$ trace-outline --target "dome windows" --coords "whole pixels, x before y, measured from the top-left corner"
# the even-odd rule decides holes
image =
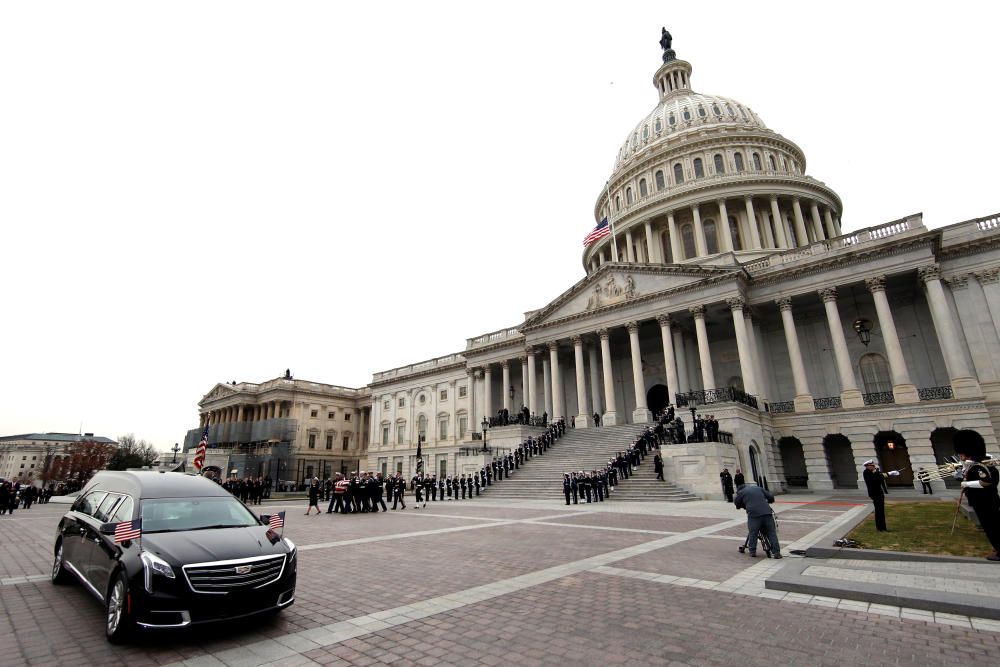
[[[662,131],[662,122],[660,118],[657,118],[655,122],[655,127],[654,127],[656,134],[660,134]]]
[[[621,204],[620,197],[616,195],[615,200],[615,209],[616,213],[621,211]]]
[[[707,116],[705,109],[702,105],[698,105],[698,113],[699,117],[704,118]]]
[[[734,110],[731,104],[727,103],[726,104],[726,109],[729,115],[733,117],[736,115]]]
[[[775,160],[773,155],[768,155],[768,159],[771,172],[772,171],[777,171]]]
[[[685,108],[683,111],[682,115],[684,120],[686,121],[690,121],[692,117],[689,109]]]
[[[657,191],[661,191],[665,188],[665,184],[664,173],[661,169],[655,172],[655,182]]]
[[[696,158],[693,160],[693,164],[694,174],[695,178],[700,178],[704,177],[704,169],[703,162],[701,158]]]
[[[684,181],[683,167],[679,162],[673,166],[674,180],[675,184],[682,184]]]
[[[724,161],[721,154],[715,154],[713,158],[714,166],[716,174],[724,174],[725,172]]]
[[[630,206],[633,202],[633,192],[631,186],[626,189],[626,206]]]
[[[722,113],[720,108],[718,104],[713,104],[712,106],[713,112],[716,116],[721,117]]]
[[[647,182],[645,178],[641,178],[639,182],[639,197],[644,198],[648,196],[648,191]]]
[[[638,145],[638,134],[634,132],[631,140],[631,144],[633,151]]]
[[[754,169],[758,171],[762,170],[762,166],[761,159],[759,154],[755,152],[752,156]]]
[[[649,127],[650,126],[646,125],[643,127],[642,134],[642,138],[644,142],[648,140],[649,136]]]
[[[671,113],[668,118],[668,121],[669,125],[674,126],[676,123],[676,119],[675,114]]]
[[[735,167],[737,172],[743,172],[745,169],[743,157],[740,152],[735,152],[734,157]]]

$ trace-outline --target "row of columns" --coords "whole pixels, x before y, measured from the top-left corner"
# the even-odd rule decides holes
[[[781,250],[810,244],[810,240],[823,241],[840,235],[840,226],[831,208],[813,200],[807,200],[809,218],[807,218],[800,197],[791,197],[791,221],[782,212],[778,195],[768,197],[769,206],[758,215],[753,196],[743,196],[745,215],[738,223],[741,229],[742,250],[776,249]],[[670,253],[649,221],[644,222],[645,253],[641,253],[639,244],[631,229],[624,232],[626,262],[678,263],[692,257],[687,257],[674,210],[666,213]],[[729,211],[726,198],[720,198],[713,203],[717,208],[716,236],[719,253],[737,250],[729,224]],[[695,204],[687,209],[692,219],[695,250],[695,258],[708,255],[708,243],[702,218],[701,204]],[[617,261],[615,257],[607,258],[603,248],[591,263],[592,271],[608,260]],[[794,228],[794,242],[787,230],[786,222]]]
[[[272,401],[259,404],[231,406],[205,412],[200,415],[200,427],[225,423],[242,422],[246,421],[251,422],[277,418],[281,415],[284,401]]]

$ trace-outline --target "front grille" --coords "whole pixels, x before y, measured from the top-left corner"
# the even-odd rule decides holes
[[[285,564],[285,555],[279,555],[187,565],[182,568],[192,590],[199,593],[211,593],[222,594],[259,588],[281,578]],[[249,566],[250,570],[245,572],[241,570]]]

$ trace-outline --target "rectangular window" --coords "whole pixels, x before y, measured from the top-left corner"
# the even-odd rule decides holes
[[[342,440],[342,449],[346,451],[347,450],[349,449],[349,437],[345,436]]]
[[[384,426],[382,434],[382,445],[387,446],[389,442],[389,430],[390,432],[389,426]]]
[[[345,412],[344,417],[344,421],[346,422],[350,422],[351,420],[351,414]]]
[[[398,401],[398,407],[402,408],[405,407],[405,398],[399,398]]]
[[[403,444],[405,435],[405,424],[401,424],[397,426],[397,444]]]
[[[336,415],[335,411],[329,411],[328,414],[328,419],[333,420],[331,419],[335,419]]]
[[[441,390],[440,393],[440,400],[445,402],[448,398],[448,391],[446,390]]]
[[[468,417],[463,416],[459,418],[459,437],[464,438],[468,429]]]
[[[459,398],[465,398],[467,395],[467,387],[468,386],[463,385],[459,386],[458,391]]]
[[[326,449],[328,450],[332,450],[333,444],[333,436],[331,435],[327,435],[326,440]]]
[[[389,400],[385,400],[383,404],[383,409],[387,411],[391,409],[391,404]]]
[[[316,435],[314,434],[309,434],[308,437],[308,448],[311,449],[315,449],[316,439]]]
[[[447,433],[448,419],[442,419],[439,423],[439,440],[444,440],[448,438]]]
[[[318,410],[311,410],[310,416],[312,417],[310,418],[316,418],[318,415]]]

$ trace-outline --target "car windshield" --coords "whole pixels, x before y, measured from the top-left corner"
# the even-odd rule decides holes
[[[233,497],[169,498],[143,500],[141,505],[142,533],[172,532],[216,528],[242,527],[258,525],[258,519]]]

